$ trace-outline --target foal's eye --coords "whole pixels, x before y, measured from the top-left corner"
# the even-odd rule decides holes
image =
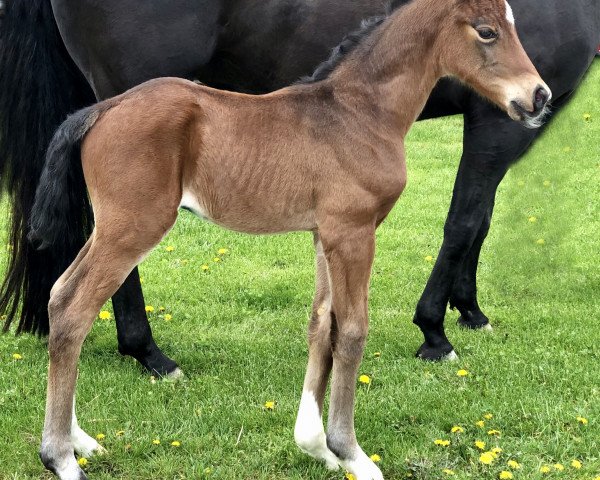
[[[498,37],[497,33],[490,27],[484,27],[486,26],[477,28],[477,30],[479,37],[483,40],[487,42],[490,42],[494,40]]]

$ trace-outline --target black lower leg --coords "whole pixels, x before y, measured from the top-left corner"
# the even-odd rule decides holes
[[[450,307],[458,309],[460,313],[458,324],[466,328],[475,329],[483,328],[489,324],[489,319],[481,310],[477,298],[477,272],[479,259],[482,245],[489,231],[493,207],[493,201],[491,206],[483,220],[482,224],[474,241],[466,257],[463,262],[457,279],[454,284],[450,298]]]
[[[171,373],[177,369],[177,364],[163,353],[156,344],[153,338],[152,333],[145,311],[145,304],[138,271],[136,267],[112,298],[113,305],[116,321],[119,350],[120,354],[132,356],[151,373],[163,376]]]

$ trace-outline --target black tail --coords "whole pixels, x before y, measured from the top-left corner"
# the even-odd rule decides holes
[[[71,230],[63,248],[58,251],[51,250],[37,251],[26,239],[37,186],[44,164],[46,149],[54,131],[69,113],[95,101],[92,91],[70,58],[63,44],[53,16],[50,0],[10,0],[6,5],[5,16],[0,19],[0,178],[11,199],[10,256],[6,277],[0,289],[0,313],[6,314],[5,331],[16,318],[19,322],[17,332],[48,333],[47,305],[51,286],[72,259],[85,239],[86,218],[90,218],[85,185],[81,179],[71,185],[69,195],[79,200],[72,207],[79,210],[79,221],[74,224],[83,227],[79,232]]]
[[[81,215],[82,211],[87,213],[87,195],[81,196],[76,187],[85,183],[80,160],[80,142],[99,117],[103,107],[102,103],[81,110],[69,116],[57,130],[48,148],[45,165],[39,182],[31,215],[28,240],[40,250],[51,249],[54,253],[66,251],[71,252],[81,246],[80,237],[81,232],[89,231],[92,219],[87,215]]]

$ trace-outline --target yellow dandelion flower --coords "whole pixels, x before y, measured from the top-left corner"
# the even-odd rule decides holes
[[[457,371],[456,375],[460,377],[465,377],[469,375],[469,373],[468,371],[464,369],[461,369]]]
[[[486,444],[485,442],[478,440],[474,442],[475,447],[480,450],[485,450]]]
[[[509,460],[507,463],[508,466],[512,469],[516,470],[521,468],[521,466],[517,461],[513,460]]]
[[[491,420],[493,417],[494,416],[490,413],[487,413],[483,415],[483,418],[487,420]]]
[[[431,263],[433,260],[433,256],[429,255],[428,255],[424,257],[424,260],[429,263]]]
[[[540,468],[540,473],[545,474],[549,473],[551,470],[551,468],[549,466],[545,465],[541,467]]]
[[[172,441],[171,444],[171,446],[176,447],[180,447],[181,445],[182,444],[178,441]]]
[[[154,445],[160,445],[161,441],[160,443],[160,440],[157,438],[153,440],[152,443]]]
[[[16,360],[22,360],[22,358],[23,358],[21,354],[17,353],[13,353],[12,356],[13,359]]]
[[[372,454],[370,457],[371,460],[375,463],[377,463],[381,461],[381,457],[377,454]]]
[[[207,265],[205,264],[201,266],[201,269],[204,271],[208,271],[210,267]]]
[[[498,430],[496,430],[492,429],[487,432],[489,436],[498,436],[502,433]]]
[[[120,430],[116,432],[115,431],[115,435],[118,437],[120,437],[124,435],[126,431]]]
[[[513,475],[511,472],[507,471],[501,471],[499,474],[499,479],[502,480],[509,480],[513,479]]]
[[[446,475],[450,476],[454,476],[455,474],[455,472],[453,470],[449,469],[445,468],[447,469],[443,469],[442,472]]]
[[[557,463],[553,465],[554,469],[558,471],[562,471],[566,468],[561,463]]]
[[[167,321],[171,321],[172,319],[172,315],[170,314],[166,314],[165,313],[164,318]]]
[[[434,444],[438,446],[446,447],[450,446],[450,442],[451,443],[449,440],[437,439],[435,441],[434,439]]]
[[[208,475],[212,473],[212,469],[210,467],[206,467],[204,470],[204,474]]]
[[[548,180],[546,180],[543,182],[543,186],[545,187],[549,187],[551,184],[552,183]]]
[[[590,121],[592,117],[591,114],[587,113],[584,113],[583,115],[583,119],[586,121]]]
[[[155,311],[155,308],[151,305],[147,305],[145,306],[145,310],[147,313],[151,313]]]
[[[268,401],[264,403],[264,408],[268,410],[274,410],[275,406],[275,402],[273,401]]]
[[[166,309],[164,306],[159,306],[158,309],[159,312],[163,312],[167,310]]]
[[[502,449],[498,447],[495,447],[490,450],[490,451],[495,457],[499,456],[502,452],[503,451]]]
[[[464,433],[464,428],[460,426],[453,426],[451,430],[451,433]]]
[[[374,352],[373,356],[377,358],[381,357],[381,352]]]
[[[345,480],[356,480],[356,477],[352,474],[348,472],[345,475]]]
[[[221,258],[217,257],[214,257],[213,260],[213,262],[217,263],[221,261]]]
[[[101,433],[99,433],[96,435],[96,439],[100,441],[104,439],[105,439],[105,434]]]
[[[475,425],[480,428],[483,428],[485,426],[485,422],[482,420],[478,420],[480,421],[475,422]]]
[[[571,467],[575,468],[576,469],[580,469],[582,468],[582,464],[579,460],[575,459],[571,461]]]
[[[539,238],[541,239],[536,240],[536,244],[540,245],[544,245],[545,244],[545,240],[543,238]]]
[[[167,252],[171,252],[174,251],[175,247],[170,245],[168,246],[166,246],[165,249]]]
[[[368,375],[362,374],[364,375],[360,375],[359,379],[358,379],[360,383],[367,385],[371,384],[371,379]]]
[[[579,416],[576,418],[577,422],[578,422],[583,425],[588,425],[588,419],[584,417]]]
[[[530,216],[528,219],[528,220],[530,223],[534,223],[537,222],[537,217],[533,216]]]
[[[218,254],[220,255],[224,255],[228,253],[230,251],[226,248],[221,248],[218,250]]]
[[[82,457],[80,458],[79,458],[77,462],[80,467],[84,467],[88,464],[88,460],[86,458]]]
[[[479,460],[482,463],[486,465],[490,465],[494,462],[494,457],[492,453],[490,452],[485,452],[480,455]]]
[[[143,277],[140,277],[140,283],[141,283],[143,284],[145,280],[145,277],[141,276]]]
[[[111,315],[109,311],[104,311],[106,310],[102,311],[101,311],[98,316],[100,320],[109,320],[111,317]]]

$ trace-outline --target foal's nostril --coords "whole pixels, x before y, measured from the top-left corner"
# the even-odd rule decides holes
[[[547,103],[550,95],[548,91],[543,87],[538,87],[535,93],[534,98],[534,108],[536,112],[543,109]]]

